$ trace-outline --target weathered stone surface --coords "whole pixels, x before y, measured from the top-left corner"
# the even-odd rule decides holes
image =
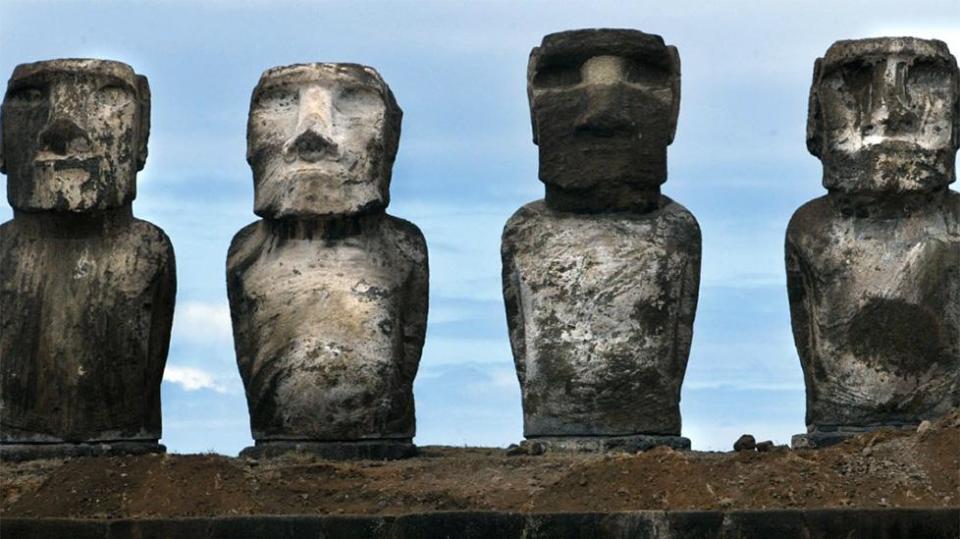
[[[679,393],[688,357],[699,284],[700,232],[695,219],[685,208],[659,193],[659,186],[666,180],[666,147],[673,139],[679,103],[679,61],[676,49],[665,45],[660,37],[631,30],[581,30],[548,35],[531,54],[528,85],[535,140],[540,150],[540,178],[546,185],[546,199],[525,205],[506,223],[502,240],[503,286],[511,342],[523,398],[525,437],[559,437],[659,435],[675,438],[680,434]],[[596,447],[617,446],[615,439]]]
[[[384,445],[407,447],[415,432],[412,386],[424,342],[428,297],[427,249],[422,235],[414,224],[385,214],[390,173],[397,147],[401,113],[388,87],[372,68],[348,64],[305,64],[266,70],[252,97],[248,135],[249,155],[256,191],[255,211],[264,218],[244,228],[234,238],[227,260],[227,279],[238,364],[245,385],[256,447],[249,450],[273,455],[288,442],[341,442],[383,440]]]
[[[955,180],[954,164],[960,130],[957,62],[942,42],[908,38],[878,38],[835,43],[816,64],[810,102],[808,147],[824,164],[823,183],[829,193],[802,206],[791,219],[786,236],[786,266],[794,336],[806,380],[808,441],[794,439],[794,444],[821,446],[873,427],[911,425],[943,414],[960,403],[960,195],[946,188]]]
[[[2,171],[8,175],[8,199],[14,210],[14,218],[0,227],[0,442],[5,444],[52,443],[70,453],[67,443],[97,442],[156,445],[161,433],[160,386],[169,343],[176,286],[174,256],[170,241],[158,227],[132,216],[136,172],[144,165],[149,127],[149,92],[146,79],[122,63],[100,60],[55,60],[17,66],[3,103]]]

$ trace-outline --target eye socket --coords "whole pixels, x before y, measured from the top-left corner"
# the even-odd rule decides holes
[[[844,85],[850,92],[855,94],[866,91],[873,82],[874,72],[875,66],[871,64],[861,61],[850,61],[839,67],[837,71]]]
[[[671,73],[668,68],[658,64],[636,60],[628,60],[624,68],[624,79],[630,82],[646,86],[663,86],[668,85]]]
[[[291,110],[295,110],[299,104],[299,91],[288,88],[279,87],[268,89],[258,93],[254,101],[253,107],[256,112],[285,112]]]
[[[21,87],[8,93],[6,97],[6,101],[13,104],[24,105],[33,105],[41,102],[45,100],[45,93],[42,89],[35,87]]]
[[[546,66],[538,69],[534,77],[533,83],[534,87],[548,89],[561,88],[573,86],[581,82],[582,78],[579,65],[565,64],[567,65],[558,65]]]
[[[929,60],[918,60],[911,65],[908,69],[906,84],[910,85],[927,86],[946,86],[950,84],[952,74],[948,67],[940,63]]]
[[[342,115],[356,117],[365,116],[375,112],[383,111],[385,107],[384,101],[380,94],[367,87],[348,87],[342,90],[337,96],[334,105],[337,111]]]
[[[128,89],[119,85],[111,84],[103,87],[98,90],[95,95],[95,100],[98,105],[114,108],[121,107],[130,103],[133,101],[133,95]]]

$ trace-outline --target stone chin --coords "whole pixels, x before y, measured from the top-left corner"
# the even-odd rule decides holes
[[[8,179],[8,198],[11,206],[20,211],[50,211],[79,213],[106,210],[129,205],[136,196],[135,172],[117,174],[110,165],[110,160],[102,157],[72,158],[44,161],[38,160],[24,168],[29,169],[17,179]]]
[[[328,171],[306,169],[290,171],[280,175],[275,175],[260,184],[256,190],[254,211],[259,217],[276,219],[289,218],[321,218],[356,215],[375,212],[386,208],[389,202],[389,192],[385,180],[361,180]]]
[[[824,166],[823,186],[831,191],[853,194],[858,193],[866,194],[920,192],[932,191],[944,188],[955,181],[954,159],[956,152],[952,149],[926,149],[910,143],[895,141],[890,141],[867,146],[853,152],[825,152],[822,158]]]

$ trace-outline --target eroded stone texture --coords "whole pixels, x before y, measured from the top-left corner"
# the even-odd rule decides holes
[[[802,206],[792,217],[786,235],[786,265],[794,336],[806,380],[808,434],[795,443],[821,445],[842,439],[845,435],[880,426],[913,425],[960,405],[960,195],[946,187],[955,180],[954,166],[960,131],[960,82],[956,61],[943,42],[910,38],[879,38],[836,42],[815,65],[807,135],[809,151],[823,161],[823,183],[829,193]]]
[[[246,453],[269,455],[286,448],[324,453],[332,457],[358,455],[408,456],[415,427],[412,387],[424,342],[428,294],[427,250],[422,234],[415,225],[385,213],[390,176],[399,140],[401,112],[386,84],[372,68],[351,64],[304,64],[266,70],[253,94],[248,129],[248,160],[254,172],[255,212],[263,218],[240,231],[233,240],[227,260],[227,277],[238,364],[245,385],[256,447]],[[361,451],[345,448],[351,441],[364,443]]]
[[[555,450],[646,446],[655,443],[689,447],[689,440],[680,439],[679,393],[688,358],[698,293],[701,240],[697,222],[685,208],[659,193],[666,176],[666,150],[674,135],[679,105],[680,66],[677,51],[657,36],[631,30],[579,30],[548,35],[531,53],[528,86],[535,143],[540,147],[540,179],[546,184],[546,198],[523,206],[506,224],[502,239],[503,285],[511,343],[522,391],[525,437],[546,440]],[[568,443],[575,437],[608,437],[611,443]]]
[[[7,174],[7,194],[15,217],[0,227],[0,441],[9,449],[26,444],[59,444],[65,454],[80,454],[87,450],[66,444],[96,444],[95,454],[109,453],[113,441],[117,450],[156,451],[161,433],[160,386],[168,349],[176,287],[174,256],[170,241],[158,227],[132,216],[136,174],[146,161],[150,97],[146,79],[123,63],[100,60],[55,60],[17,66],[10,80],[2,108],[2,171]],[[47,445],[44,455],[58,452]]]

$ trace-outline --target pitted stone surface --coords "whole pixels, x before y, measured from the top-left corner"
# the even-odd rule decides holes
[[[807,423],[811,445],[823,445],[869,427],[911,425],[942,415],[960,403],[960,194],[946,188],[955,178],[954,163],[958,142],[960,92],[956,62],[942,42],[907,38],[879,38],[837,42],[816,65],[811,97],[808,147],[824,164],[823,183],[830,193],[799,208],[789,223],[786,240],[786,264],[794,336],[807,384]]]
[[[523,397],[524,431],[527,438],[649,435],[680,439],[679,396],[690,347],[699,284],[700,232],[694,217],[682,206],[660,194],[659,187],[666,179],[666,147],[673,140],[679,104],[680,66],[676,48],[664,45],[662,38],[632,30],[580,30],[548,35],[531,54],[527,83],[535,138],[540,150],[540,178],[546,186],[546,198],[523,206],[506,224],[502,241],[503,285],[512,348]]]
[[[14,219],[0,226],[0,440],[3,444],[51,443],[53,448],[88,442],[156,444],[161,435],[160,386],[169,343],[176,285],[173,249],[167,237],[158,227],[133,217],[130,204],[135,194],[135,174],[144,164],[149,123],[149,95],[146,79],[122,63],[98,60],[57,60],[17,66],[3,104],[3,168],[8,176],[8,199],[14,208]]]
[[[227,278],[238,364],[246,390],[256,452],[267,441],[276,449],[286,443],[374,441],[408,446],[416,430],[412,386],[417,371],[425,333],[428,289],[427,249],[422,235],[414,224],[385,214],[389,176],[399,134],[399,110],[387,86],[371,68],[346,64],[309,64],[267,70],[253,96],[248,136],[259,214],[265,218],[246,227],[235,236],[228,255]],[[280,84],[282,96],[272,92]]]
[[[514,302],[516,312],[510,312],[511,334],[517,355],[517,368],[523,389],[526,435],[583,435],[676,434],[680,433],[679,394],[688,352],[676,344],[690,342],[698,276],[699,231],[691,213],[665,196],[661,198],[660,208],[649,213],[580,214],[551,211],[541,200],[519,210],[507,223],[503,239],[505,289]]]

